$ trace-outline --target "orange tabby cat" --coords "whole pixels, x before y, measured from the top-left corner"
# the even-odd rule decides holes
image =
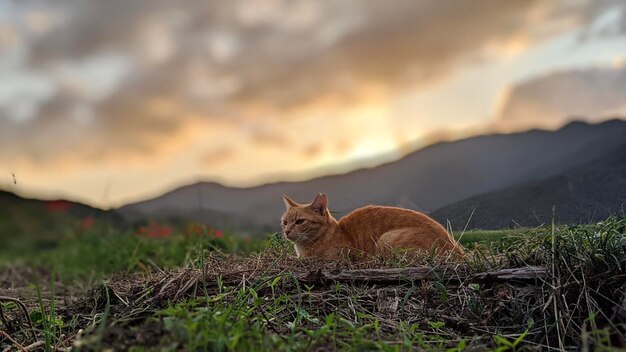
[[[422,213],[406,209],[380,206],[367,206],[356,210],[337,221],[328,210],[328,202],[325,194],[318,194],[312,203],[307,205],[298,204],[284,195],[284,199],[287,209],[281,219],[283,235],[294,244],[298,257],[312,257],[334,259],[354,251],[370,254],[384,253],[394,249],[423,250],[435,249],[438,254],[448,253],[463,254],[464,250],[447,232],[440,224]]]

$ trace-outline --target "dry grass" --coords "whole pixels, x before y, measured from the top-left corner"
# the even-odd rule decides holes
[[[114,277],[87,293],[61,302],[43,299],[42,309],[73,323],[62,326],[51,346],[59,348],[80,347],[85,350],[105,348],[125,349],[135,346],[172,349],[253,349],[337,350],[368,349],[391,350],[424,349],[475,349],[498,348],[502,350],[531,349],[594,349],[626,345],[626,236],[626,220],[613,219],[591,226],[539,229],[522,238],[510,240],[506,249],[498,251],[477,247],[463,260],[441,260],[433,256],[400,254],[392,258],[374,258],[358,261],[326,262],[296,259],[287,245],[278,242],[259,254],[242,257],[214,252],[197,265],[179,269]],[[36,342],[28,335],[15,307],[6,307],[7,320],[2,327],[23,346]],[[33,311],[38,306],[35,297],[19,296]]]

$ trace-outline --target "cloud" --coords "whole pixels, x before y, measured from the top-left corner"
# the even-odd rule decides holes
[[[278,1],[189,1],[184,8],[167,1],[141,1],[130,3],[88,1],[77,3],[60,3],[57,8],[49,9],[48,16],[64,23],[29,39],[29,67],[49,68],[62,63],[71,66],[104,55],[117,55],[134,64],[127,79],[148,89],[156,83],[169,84],[184,91],[204,91],[218,98],[220,104],[234,105],[252,102],[282,108],[300,104],[317,97],[320,93],[341,95],[358,94],[362,84],[379,84],[398,90],[407,85],[416,86],[447,75],[463,60],[473,56],[480,60],[486,47],[511,47],[512,39],[519,49],[520,37],[531,42],[542,34],[535,28],[530,32],[528,26],[539,27],[536,13],[548,13],[558,6],[538,1],[517,0],[511,1],[485,0],[462,2],[448,0],[434,2],[403,0],[395,1],[393,6],[375,1]],[[562,17],[573,17],[571,13],[563,12]],[[199,73],[189,78],[188,71]],[[202,83],[201,77],[207,77],[210,81]]]
[[[482,49],[488,46],[508,44],[511,37],[519,38],[520,34],[526,32],[530,21],[526,15],[546,5],[532,1],[500,1],[483,0],[476,2],[463,2],[441,1],[436,2],[396,1],[393,6],[378,2],[367,2],[367,6],[340,9],[336,12],[327,11],[329,22],[338,21],[335,17],[354,18],[352,28],[336,36],[331,45],[325,45],[325,30],[323,25],[304,37],[282,36],[269,38],[282,43],[283,50],[273,50],[261,55],[263,71],[248,75],[249,79],[235,97],[244,101],[259,101],[281,107],[304,103],[319,96],[320,92],[342,96],[359,93],[359,86],[373,84],[382,85],[394,90],[401,89],[406,86],[421,86],[451,73],[470,57],[484,59]],[[351,17],[347,16],[346,10],[352,12]],[[271,69],[277,63],[281,66]]]
[[[590,40],[599,37],[616,37],[626,34],[626,3],[622,0],[606,0],[604,1],[592,1],[585,7],[585,11],[582,13],[583,21],[588,24],[582,34],[582,40]]]
[[[258,147],[270,147],[283,148],[293,143],[283,134],[279,130],[266,128],[260,127],[262,128],[252,128],[252,132],[250,132],[250,137],[253,143]]]
[[[302,154],[305,159],[311,159],[317,156],[322,152],[322,147],[318,144],[313,144],[306,146],[303,151]]]
[[[201,158],[201,162],[203,166],[210,167],[214,167],[221,164],[229,161],[233,159],[233,157],[236,153],[235,148],[231,147],[222,146],[222,147],[215,148],[211,150],[204,153]]]
[[[166,0],[141,0],[129,2],[88,0],[27,3],[12,2],[1,5],[0,18],[0,162],[42,172],[90,173],[106,165],[112,168],[150,168],[157,164],[187,166],[186,160],[206,168],[207,162],[225,173],[243,172],[249,178],[271,173],[278,162],[288,172],[334,164],[343,158],[364,158],[393,149],[396,144],[390,116],[394,99],[407,91],[427,90],[465,69],[516,55],[533,45],[604,15],[608,7],[592,8],[596,2],[548,2],[537,0],[416,1],[396,0],[392,4],[375,0],[294,0],[186,1],[184,5]],[[182,179],[201,172],[190,168],[170,177]],[[236,170],[225,167],[237,163],[244,165]]]
[[[171,101],[118,101],[100,110],[94,110],[89,106],[81,108],[71,97],[59,96],[47,102],[39,109],[45,112],[45,117],[26,121],[14,121],[5,117],[0,117],[0,137],[1,141],[0,158],[5,164],[19,164],[32,169],[42,170],[67,171],[84,169],[88,165],[115,165],[122,168],[145,164],[148,160],[152,163],[159,162],[182,150],[199,138],[201,134],[208,134],[205,123],[202,119],[191,117],[182,107]],[[85,118],[85,114],[94,116]],[[215,127],[213,133],[219,133]]]
[[[626,67],[607,67],[575,70],[553,73],[538,77],[519,84],[512,88],[504,99],[497,118],[497,124],[511,128],[526,128],[532,126],[539,126],[554,127],[572,119],[581,118],[599,119],[626,113]]]

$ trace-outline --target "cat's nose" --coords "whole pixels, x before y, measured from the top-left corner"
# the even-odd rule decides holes
[[[285,230],[284,233],[287,237],[291,232],[291,230]]]

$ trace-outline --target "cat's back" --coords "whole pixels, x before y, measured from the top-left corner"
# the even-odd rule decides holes
[[[385,206],[367,206],[355,210],[349,214],[340,219],[339,224],[343,229],[349,232],[376,232],[387,231],[400,228],[413,227],[429,227],[433,229],[446,231],[441,225],[424,214],[412,210],[401,208]]]

